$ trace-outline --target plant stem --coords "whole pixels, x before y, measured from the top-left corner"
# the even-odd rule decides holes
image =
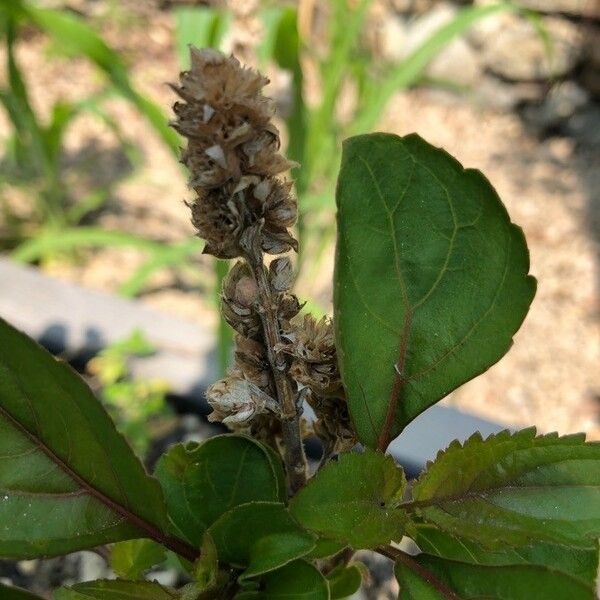
[[[217,347],[219,374],[223,378],[227,372],[229,365],[233,340],[233,333],[223,316],[219,313],[217,329]],[[215,298],[218,307],[221,297],[223,282],[229,270],[229,262],[222,260],[217,260],[215,266],[216,283],[215,286]]]
[[[282,430],[284,447],[284,460],[286,467],[290,494],[295,494],[306,482],[306,463],[300,430],[300,422],[292,387],[286,371],[286,363],[285,358],[280,349],[281,343],[277,310],[277,304],[274,297],[265,271],[262,251],[255,249],[247,254],[246,259],[252,270],[258,289],[259,311],[263,327],[264,340],[278,401],[281,411]]]
[[[376,552],[392,560],[396,563],[401,563],[407,567],[428,583],[445,598],[448,600],[462,600],[459,596],[438,579],[436,576],[421,565],[410,555],[399,549],[389,546],[380,546],[376,548]]]

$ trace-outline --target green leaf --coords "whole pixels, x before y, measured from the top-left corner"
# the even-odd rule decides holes
[[[174,600],[180,598],[179,594],[154,582],[135,582],[120,580],[99,580],[75,585],[69,588],[62,588],[54,592],[53,600],[89,600],[93,599],[102,600]]]
[[[483,440],[476,434],[462,446],[454,441],[446,451],[441,452],[413,488],[413,502],[404,506],[419,518],[451,534],[478,541],[488,547],[496,547],[504,544],[523,545],[537,540],[580,547],[593,547],[600,534],[600,443],[586,443],[584,434],[559,437],[555,434],[535,437],[535,428],[512,434],[506,431]]]
[[[292,76],[291,92],[292,96],[292,110],[286,120],[288,131],[288,145],[285,153],[291,160],[303,165],[305,161],[305,151],[308,126],[308,110],[304,100],[304,76],[301,64],[301,44],[297,24],[298,16],[296,7],[287,6],[281,9],[281,15],[278,22],[274,39],[273,56],[278,66],[291,72]],[[309,173],[304,174],[304,169],[295,170],[296,177],[296,185],[299,195],[303,194],[309,184]]]
[[[532,565],[487,566],[469,564],[464,562],[447,560],[427,555],[421,555],[416,558],[418,565],[432,575],[440,583],[453,591],[456,595],[444,594],[419,573],[400,563],[396,567],[396,575],[401,586],[400,600],[445,600],[449,598],[460,600],[531,600],[535,598],[554,600],[595,600],[595,586],[586,585],[564,574],[545,567]]]
[[[413,418],[463,383],[486,370],[506,353],[535,293],[535,280],[528,275],[529,257],[522,231],[512,223],[495,191],[479,171],[465,169],[447,153],[428,144],[416,135],[370,134],[355,137],[345,141],[337,190],[338,224],[334,302],[338,354],[352,418],[361,442],[383,449]]]
[[[400,540],[404,532],[407,514],[397,508],[401,503],[406,483],[402,469],[396,465],[392,457],[367,449],[363,454],[347,453],[340,456],[337,462],[330,462],[291,500],[290,510],[303,526],[324,536],[349,544],[355,549],[372,548],[378,545]]]
[[[363,577],[366,567],[361,563],[354,563],[345,567],[341,566],[333,570],[327,577],[329,584],[331,600],[340,600],[350,597],[358,591],[362,583]]]
[[[125,579],[136,580],[141,579],[144,573],[154,566],[164,561],[166,557],[166,552],[164,547],[149,539],[137,539],[120,542],[112,546],[110,563],[112,568],[118,576]]]
[[[278,496],[277,500],[283,503],[287,503],[288,497],[286,476],[281,455],[274,449],[267,444],[261,444],[261,447],[267,454],[274,472],[277,483]]]
[[[160,460],[156,469],[156,476],[162,485],[166,499],[170,518],[179,533],[195,546],[199,546],[205,531],[222,515],[232,508],[255,500],[277,502],[280,498],[280,477],[265,447],[249,437],[238,435],[221,435],[209,439],[200,444],[194,442],[175,445]]]
[[[6,586],[0,583],[0,597],[4,600],[41,600],[40,597],[20,588]]]
[[[346,546],[345,542],[341,542],[337,540],[333,540],[325,537],[318,537],[315,548],[304,558],[309,559],[320,559],[330,557],[344,549]]]
[[[280,569],[267,574],[261,578],[262,587],[261,591],[250,591],[242,592],[235,596],[235,600],[330,600],[328,585],[325,579],[318,569],[306,561],[298,560],[287,565]]]
[[[490,551],[475,543],[460,537],[450,535],[433,526],[423,525],[417,527],[417,535],[415,539],[419,547],[424,553],[444,558],[478,565],[497,566],[522,565],[535,565],[561,572],[592,587],[597,576],[599,556],[598,547],[588,549],[574,548],[542,542],[536,542],[531,545],[512,548],[506,546],[494,551]]]
[[[292,517],[283,504],[270,502],[250,502],[236,507],[224,514],[208,529],[215,542],[220,562],[229,564],[236,567],[247,567],[241,579],[247,579],[276,569],[309,553],[315,546],[315,537],[301,527]]]
[[[450,593],[444,593],[435,587],[419,573],[409,569],[401,564],[397,564],[395,568],[395,574],[400,587],[400,592],[397,600],[461,600],[457,595],[456,597],[451,590]]]
[[[160,536],[167,525],[166,509],[159,484],[147,474],[96,398],[78,375],[67,365],[58,361],[29,338],[0,319],[0,524],[0,557],[24,558],[57,555],[125,539],[148,536]]]

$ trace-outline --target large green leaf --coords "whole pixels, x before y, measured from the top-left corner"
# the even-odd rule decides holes
[[[170,518],[180,534],[197,547],[206,529],[224,513],[238,505],[254,501],[281,501],[285,495],[285,488],[281,489],[283,482],[281,461],[276,461],[264,446],[248,437],[237,435],[221,435],[206,440],[202,444],[192,443],[174,445],[161,459],[155,472],[164,490]]]
[[[477,565],[504,566],[535,565],[560,572],[592,588],[597,577],[599,557],[598,546],[591,548],[575,548],[543,542],[536,542],[528,546],[511,547],[507,546],[491,551],[474,542],[449,534],[430,525],[422,525],[417,528],[416,542],[424,553],[448,559]]]
[[[170,540],[163,533],[167,526],[166,509],[159,484],[147,474],[96,398],[78,375],[66,364],[56,360],[33,341],[0,319],[0,524],[0,556],[18,558],[58,555],[124,539],[148,536]]]
[[[315,537],[300,526],[292,517],[283,504],[270,502],[250,502],[236,507],[224,514],[210,527],[209,531],[215,543],[220,561],[236,567],[247,567],[241,578],[247,579],[276,569],[292,561],[308,554],[315,546]]]
[[[299,560],[291,563],[280,569],[267,574],[261,578],[261,591],[244,591],[235,596],[235,600],[329,600],[330,596],[327,582],[318,569],[306,561]]]
[[[554,600],[592,600],[596,599],[595,586],[587,585],[562,573],[546,567],[531,565],[489,566],[475,565],[421,554],[416,560],[417,564],[434,577],[436,581],[450,589],[455,595],[442,592],[440,587],[425,579],[422,574],[401,563],[396,565],[396,574],[401,588],[399,600],[480,600],[531,600],[535,599]]]
[[[291,512],[305,527],[326,537],[349,544],[355,549],[370,548],[393,541],[400,541],[407,521],[405,513],[397,508],[401,503],[406,483],[403,471],[395,463],[392,457],[367,449],[363,454],[347,453],[340,456],[338,461],[329,463],[292,499],[290,507]]]
[[[40,597],[24,590],[18,588],[6,586],[0,583],[0,597],[3,600],[41,600]]]
[[[472,436],[462,447],[457,441],[441,453],[413,488],[413,502],[404,506],[418,518],[452,534],[479,542],[489,547],[501,547],[505,544],[524,545],[537,540],[586,548],[593,547],[600,536],[600,443],[585,443],[583,434],[559,437],[555,434],[537,437],[533,428],[513,434],[502,432],[483,441],[479,435]]]
[[[463,383],[486,370],[506,353],[535,293],[535,280],[528,275],[529,257],[522,231],[512,223],[496,192],[480,172],[465,169],[447,153],[430,145],[416,135],[370,134],[355,137],[345,141],[337,190],[338,224],[334,302],[338,354],[352,418],[361,442],[383,449],[413,418]]]
[[[180,595],[176,592],[168,589],[154,582],[134,582],[122,580],[99,580],[78,584],[69,588],[62,588],[54,592],[53,600],[170,600],[179,599]]]

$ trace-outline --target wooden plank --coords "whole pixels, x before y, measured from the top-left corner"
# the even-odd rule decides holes
[[[198,396],[206,386],[218,377],[215,355],[215,339],[212,329],[151,308],[138,301],[125,299],[46,276],[33,267],[19,265],[5,258],[0,258],[0,316],[56,352],[61,352],[68,356],[78,355],[91,356],[107,345],[128,336],[136,329],[143,331],[149,341],[157,350],[156,355],[132,361],[132,374],[142,377],[163,378],[171,384],[174,394],[185,396]]]

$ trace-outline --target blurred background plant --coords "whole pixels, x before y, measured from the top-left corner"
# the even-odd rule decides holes
[[[125,137],[122,124],[118,123],[103,106],[107,99],[118,96],[131,103],[148,122],[157,135],[176,157],[178,152],[178,136],[169,126],[165,112],[153,102],[138,92],[132,84],[120,55],[108,46],[92,27],[72,12],[39,6],[20,0],[0,2],[0,29],[5,45],[7,85],[0,89],[0,100],[13,130],[6,139],[0,182],[0,206],[4,217],[0,243],[4,249],[13,250],[13,258],[22,262],[46,261],[59,256],[65,257],[82,247],[129,246],[149,253],[149,259],[121,286],[121,293],[127,296],[137,295],[154,271],[180,262],[201,247],[200,241],[188,241],[179,245],[169,246],[140,236],[93,226],[93,217],[106,205],[116,180],[94,185],[94,173],[98,168],[98,156],[91,155],[84,160],[70,161],[64,144],[67,131],[83,113],[94,115],[112,132],[129,163],[116,179],[120,179],[140,164],[141,148]],[[42,31],[50,39],[49,58],[84,57],[95,66],[103,81],[101,90],[75,102],[59,100],[52,105],[49,119],[43,119],[31,103],[26,82],[15,56],[14,46],[19,34],[27,35],[32,28]],[[10,186],[22,188],[29,201],[27,206],[12,206],[5,191]]]
[[[93,379],[93,384],[118,428],[126,437],[136,452],[142,459],[146,456],[152,442],[162,438],[173,429],[173,420],[171,411],[166,401],[169,385],[167,381],[160,379],[141,379],[133,377],[130,372],[129,361],[134,358],[142,359],[153,354],[155,350],[141,331],[135,330],[129,337],[111,344],[88,362],[86,370]]]

